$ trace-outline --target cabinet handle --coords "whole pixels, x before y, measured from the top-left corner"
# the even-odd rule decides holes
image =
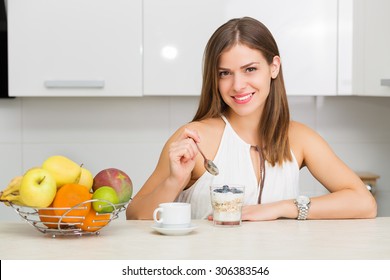
[[[49,80],[44,82],[45,87],[48,88],[104,88],[105,82],[104,84],[104,80]]]
[[[381,79],[381,86],[390,86],[390,79]]]

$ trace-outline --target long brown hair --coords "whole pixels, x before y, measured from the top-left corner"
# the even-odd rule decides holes
[[[218,117],[229,109],[222,99],[218,89],[218,69],[219,59],[222,53],[238,43],[245,45],[253,49],[259,50],[263,55],[269,64],[271,64],[275,56],[280,56],[278,48],[273,36],[266,26],[257,20],[249,17],[244,17],[230,20],[221,26],[213,33],[206,46],[204,54],[203,67],[203,82],[199,105],[198,109],[192,121],[197,121],[205,119]],[[290,121],[290,117],[285,87],[283,77],[281,65],[277,78],[271,80],[270,91],[269,95],[266,101],[260,122],[260,137],[262,144],[264,156],[271,165],[280,164],[286,160],[292,161],[292,158],[288,138],[288,130]]]

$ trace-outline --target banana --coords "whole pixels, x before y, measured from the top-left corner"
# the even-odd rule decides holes
[[[3,198],[2,199],[6,204],[7,206],[10,203],[17,204],[15,205],[20,205],[24,206],[24,203],[21,201],[20,196],[19,194],[15,195],[16,194],[8,194],[10,195],[6,196]]]
[[[17,192],[19,191],[21,184],[21,183],[23,176],[16,176],[11,180],[7,186],[3,191],[2,193],[2,197],[5,196],[6,196],[12,193]]]
[[[18,205],[23,206],[25,205],[21,200],[19,193],[19,188],[20,190],[21,183],[23,176],[15,176],[9,183],[5,189],[1,192],[0,193],[0,201],[4,202],[7,206],[11,205],[8,203],[12,203]]]

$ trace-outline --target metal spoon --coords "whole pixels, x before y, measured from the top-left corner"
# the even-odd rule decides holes
[[[210,174],[215,176],[219,174],[219,171],[216,165],[211,160],[207,159],[203,153],[198,145],[198,143],[194,141],[199,151],[203,157],[204,159],[204,166],[205,168]]]

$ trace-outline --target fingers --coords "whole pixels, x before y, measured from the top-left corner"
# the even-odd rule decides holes
[[[188,160],[194,160],[196,156],[198,153],[198,149],[196,146],[195,142],[200,142],[200,138],[198,133],[197,132],[197,131],[186,128],[185,128],[176,141],[171,144],[170,149],[170,158],[173,160],[180,160],[181,162],[185,162]]]
[[[178,141],[183,140],[189,138],[193,139],[196,143],[200,142],[200,138],[198,133],[197,132],[197,131],[186,128],[183,131],[183,132],[179,137]]]
[[[170,151],[170,158],[173,160],[178,160],[182,161],[193,160],[196,156],[198,151],[196,146],[193,140],[189,138],[187,138],[180,141],[174,142],[171,144]]]
[[[180,135],[175,141],[170,144],[169,151],[169,157],[170,173],[173,177],[181,179],[189,177],[196,163],[196,158],[198,154],[198,149],[195,142],[200,140],[198,133],[195,131],[187,129],[184,129]]]

